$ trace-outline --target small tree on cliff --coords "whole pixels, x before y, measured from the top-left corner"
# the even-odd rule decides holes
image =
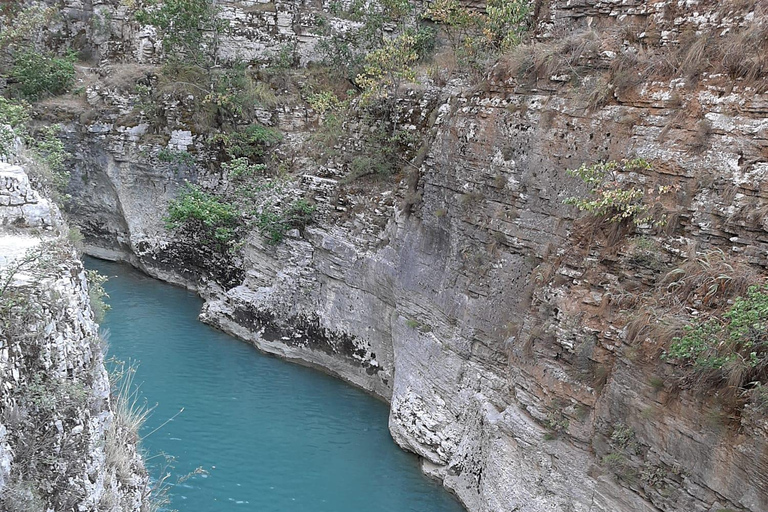
[[[416,39],[412,34],[406,33],[388,41],[380,48],[371,52],[365,56],[365,62],[363,72],[357,76],[356,83],[363,91],[361,98],[362,104],[369,104],[374,101],[384,99],[394,106],[397,101],[399,88],[405,82],[415,80],[415,73],[413,66],[419,58],[415,49]],[[393,134],[397,128],[397,122],[396,117],[393,126]]]
[[[140,23],[154,26],[159,30],[166,55],[172,62],[183,62],[208,69],[216,63],[219,38],[225,27],[225,23],[218,18],[219,9],[213,0],[148,0],[136,14],[135,19]]]

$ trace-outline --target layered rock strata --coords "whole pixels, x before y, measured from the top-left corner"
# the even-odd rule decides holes
[[[98,326],[93,320],[85,272],[72,247],[65,237],[66,229],[57,207],[34,191],[22,167],[0,163],[0,320],[0,481],[0,509],[9,511],[66,510],[127,512],[142,510],[149,493],[149,480],[137,448],[135,434],[129,434],[114,411]]]

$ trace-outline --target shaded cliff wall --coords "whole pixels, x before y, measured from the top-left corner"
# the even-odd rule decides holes
[[[768,510],[765,414],[722,393],[696,393],[659,356],[667,342],[656,327],[664,323],[666,274],[690,262],[714,256],[758,279],[765,275],[765,173],[768,168],[767,98],[758,83],[704,67],[666,70],[651,57],[669,55],[697,41],[696,34],[736,32],[760,20],[759,3],[583,2],[536,2],[538,40],[530,47],[501,60],[479,85],[456,79],[441,88],[427,77],[400,99],[400,125],[423,134],[430,144],[417,172],[391,186],[374,183],[347,186],[303,145],[318,118],[301,99],[292,96],[262,117],[286,133],[284,144],[299,156],[294,183],[318,202],[318,223],[272,247],[254,232],[236,259],[206,266],[207,256],[163,230],[160,211],[185,177],[215,189],[226,184],[226,176],[206,172],[203,166],[178,174],[155,158],[161,148],[180,148],[206,159],[204,140],[185,120],[183,101],[164,105],[166,124],[158,128],[143,120],[124,122],[133,105],[132,92],[109,78],[153,54],[134,37],[110,39],[117,52],[90,76],[87,94],[76,103],[48,102],[46,116],[69,122],[69,139],[77,149],[72,211],[94,254],[128,259],[155,276],[196,288],[208,299],[201,318],[282,357],[320,367],[391,401],[390,430],[398,443],[425,458],[424,467],[460,497],[470,511]],[[562,200],[588,191],[564,172],[585,162],[638,156],[653,162],[654,170],[632,178],[645,187],[663,184],[674,189],[667,231],[635,231],[585,222]],[[266,4],[241,20],[256,52],[259,38],[281,33],[271,21],[317,8],[295,4]],[[216,282],[218,265],[237,267],[235,284]],[[686,303],[688,313],[702,306]]]
[[[137,511],[148,505],[149,481],[141,457],[137,451],[135,433],[125,432],[114,411],[98,328],[93,319],[84,269],[66,238],[66,228],[56,206],[33,191],[21,167],[0,162],[0,349],[0,509],[8,511],[78,510]]]

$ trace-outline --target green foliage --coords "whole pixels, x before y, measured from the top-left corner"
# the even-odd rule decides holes
[[[186,151],[163,148],[158,152],[157,157],[160,162],[169,164],[175,173],[178,173],[184,171],[188,171],[194,168],[195,162],[193,155]]]
[[[570,423],[561,410],[550,410],[544,422],[548,431],[545,437],[548,440],[553,440],[568,430]]]
[[[200,237],[202,242],[217,249],[231,248],[237,237],[239,229],[242,225],[241,212],[236,206],[204,191],[195,185],[188,185],[177,197],[169,203],[168,214],[165,219],[167,229],[184,229],[197,233]]]
[[[327,112],[337,112],[343,109],[348,102],[341,101],[336,94],[331,91],[326,90],[310,94],[307,98],[307,102],[311,108],[321,115]]]
[[[349,173],[345,180],[350,181],[369,175],[380,177],[392,175],[399,170],[404,159],[405,149],[416,142],[416,137],[413,133],[397,129],[391,134],[384,126],[379,125],[365,131],[364,135],[365,147],[364,152],[351,157],[349,161]]]
[[[408,27],[404,32],[404,33],[413,37],[413,49],[416,53],[419,61],[422,61],[428,58],[435,51],[437,31],[433,27],[427,26],[420,26],[417,28]]]
[[[456,53],[463,45],[468,44],[481,25],[483,20],[481,15],[477,12],[463,7],[458,0],[436,0],[430,4],[422,16],[425,18],[444,25],[445,30],[452,48]]]
[[[280,131],[276,129],[263,126],[259,124],[252,124],[244,129],[237,131],[226,133],[217,133],[211,138],[211,142],[220,144],[229,156],[233,158],[238,158],[242,157],[251,158],[255,158],[262,157],[267,146],[273,145],[279,143],[282,139],[282,135]]]
[[[602,459],[602,464],[619,478],[623,480],[632,480],[633,470],[630,462],[624,454],[616,452],[612,452],[605,455]]]
[[[219,8],[213,0],[147,0],[142,9],[138,10],[135,17],[139,23],[155,26],[159,29],[166,54],[171,60],[184,61],[191,64],[209,66],[214,63],[220,33],[225,29],[225,23],[218,16]]]
[[[520,43],[530,24],[531,6],[531,0],[488,0],[486,6],[487,20],[483,31],[489,43],[493,46],[503,51],[507,51]]]
[[[402,34],[384,43],[382,47],[370,52],[365,56],[363,70],[355,79],[356,84],[363,90],[361,101],[366,102],[384,97],[395,97],[401,83],[415,80],[415,73],[413,66],[419,58],[416,48],[416,38],[411,34]]]
[[[347,18],[359,22],[359,26],[350,29],[338,30],[326,19],[322,17],[318,19],[317,31],[321,38],[318,48],[326,65],[340,75],[352,80],[364,72],[366,55],[386,45],[389,39],[385,34],[394,24],[396,33],[407,33],[414,38],[414,48],[420,58],[426,55],[434,47],[434,33],[431,28],[409,26],[413,20],[413,4],[407,0],[382,0],[370,2],[354,0],[345,11],[341,2],[333,2],[330,7],[330,13],[335,16]]]
[[[36,152],[38,157],[50,170],[58,175],[58,185],[60,189],[66,186],[66,182],[69,178],[69,173],[64,170],[65,160],[71,156],[66,152],[64,144],[60,137],[62,129],[60,124],[55,124],[41,128],[29,142]]]
[[[78,381],[53,379],[46,379],[37,373],[25,389],[25,399],[35,407],[53,414],[60,415],[73,410],[84,407],[87,403],[89,396],[88,391],[82,383]]]
[[[0,33],[0,51],[17,52],[25,48],[30,49],[29,41],[34,39],[39,32],[52,24],[59,13],[55,7],[46,7],[39,5],[30,5],[24,6],[20,1],[16,6],[6,3],[7,9],[0,10],[0,23],[3,29]]]
[[[611,444],[616,448],[627,451],[634,452],[637,447],[634,430],[632,428],[620,423],[614,425],[610,438]]]
[[[485,16],[478,12],[465,7],[457,0],[437,0],[430,4],[422,16],[426,18],[442,24],[451,46],[461,66],[475,72],[483,72],[488,64],[501,52],[507,51],[521,43],[525,33],[530,29],[531,13],[531,0],[491,0],[487,2]]]
[[[219,116],[230,122],[236,122],[249,116],[254,106],[263,103],[264,97],[267,92],[262,85],[256,83],[249,73],[246,65],[242,62],[234,62],[229,69],[219,70],[208,77],[210,92],[203,98],[203,103],[218,107]]]
[[[659,203],[660,196],[669,192],[669,187],[656,187],[654,196],[649,197],[645,190],[627,183],[627,173],[650,171],[653,166],[645,160],[640,158],[629,160],[602,162],[592,164],[583,164],[578,169],[566,171],[569,175],[577,177],[591,187],[590,197],[570,197],[563,201],[595,216],[604,218],[609,222],[621,222],[628,221],[636,225],[665,225],[666,215],[655,216],[654,207]]]
[[[730,377],[735,374],[739,377],[730,383],[734,385],[741,385],[745,382],[755,381],[766,382],[768,363],[768,286],[751,286],[745,296],[736,298],[730,308],[719,318],[700,319],[685,327],[683,336],[675,338],[668,351],[663,354],[664,359],[681,365],[695,375],[713,377],[716,381],[726,377],[725,371],[729,371]]]
[[[266,170],[266,165],[262,164],[252,164],[246,157],[241,157],[233,159],[229,162],[222,163],[222,168],[228,175],[231,180],[238,182],[242,182],[252,180],[258,176],[263,175]]]
[[[22,101],[12,101],[0,96],[0,124],[10,125],[14,129],[23,128],[30,118],[29,111],[30,106],[26,103]]]
[[[36,100],[46,96],[62,94],[70,89],[74,82],[75,76],[74,63],[77,57],[73,52],[62,57],[58,57],[32,50],[28,50],[16,56],[9,76],[14,85],[14,89],[29,100]]]
[[[0,97],[0,155],[15,156],[15,142],[18,137],[27,147],[22,149],[23,156],[30,159],[26,164],[27,171],[35,185],[49,193],[57,200],[62,199],[65,190],[69,182],[70,175],[65,166],[65,161],[70,155],[66,152],[64,144],[60,137],[61,126],[57,124],[40,128],[31,134],[28,125],[30,118],[29,111],[31,106],[22,100],[16,101]]]
[[[16,137],[23,137],[26,133],[26,124],[29,120],[28,105],[23,102],[15,102],[0,96],[0,155],[9,155],[13,153]]]
[[[296,59],[295,56],[295,47],[288,44],[283,44],[278,49],[278,50],[270,54],[268,58],[269,64],[269,69],[273,71],[277,71],[290,69],[294,64]]]
[[[311,223],[315,207],[303,199],[299,199],[290,203],[287,207],[280,209],[271,204],[267,204],[258,215],[256,221],[256,225],[267,238],[270,244],[276,244],[282,241],[289,230],[296,228],[300,229]]]
[[[65,166],[66,159],[71,156],[65,149],[64,143],[60,137],[62,127],[57,124],[41,128],[37,132],[26,137],[26,142],[33,156],[33,164],[27,166],[27,172],[35,185],[42,188],[51,194],[56,201],[61,202],[67,198],[65,192],[70,180],[70,175]]]
[[[108,278],[95,270],[87,269],[86,276],[88,284],[89,301],[93,312],[95,321],[100,323],[103,320],[106,313],[112,307],[104,301],[109,297],[103,286],[107,282]]]

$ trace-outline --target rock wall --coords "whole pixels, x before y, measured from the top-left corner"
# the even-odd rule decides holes
[[[64,233],[65,227],[57,208],[32,190],[26,175],[21,167],[0,162],[0,383],[0,509],[11,512],[55,510],[111,511],[140,511],[148,502],[150,483],[134,438],[128,436],[114,411],[98,328],[93,319],[84,269]]]
[[[767,423],[765,414],[748,404],[736,412],[721,393],[700,394],[683,383],[671,365],[662,361],[666,274],[691,262],[716,258],[757,281],[766,275],[765,173],[768,168],[768,98],[759,83],[691,68],[644,76],[654,50],[663,56],[699,33],[737,31],[765,15],[756,2],[536,2],[536,39],[532,53],[514,53],[501,60],[479,85],[454,80],[442,88],[429,79],[400,98],[400,125],[426,135],[429,145],[418,170],[392,187],[372,184],[345,186],[331,168],[315,161],[303,143],[316,124],[316,114],[300,101],[283,102],[263,118],[286,133],[285,145],[298,154],[297,183],[319,203],[318,223],[272,247],[257,232],[247,238],[241,257],[214,263],[165,231],[159,213],[186,177],[214,188],[226,185],[226,177],[195,168],[176,173],[156,160],[162,148],[184,148],[205,159],[201,136],[185,120],[183,103],[164,105],[166,124],[159,130],[141,118],[127,122],[134,98],[110,77],[153,55],[140,37],[111,38],[116,55],[105,51],[104,77],[92,84],[79,106],[49,102],[46,115],[66,122],[75,157],[72,215],[82,227],[93,255],[126,259],[153,275],[197,289],[207,300],[200,318],[283,358],[320,367],[391,402],[390,429],[398,444],[424,457],[424,470],[440,479],[472,511],[768,511]],[[631,178],[647,188],[661,183],[673,190],[667,232],[588,224],[562,200],[587,191],[564,171],[588,161],[642,157],[654,163],[654,170]],[[293,37],[304,36],[295,20],[316,11],[304,4],[236,4],[236,46],[259,54],[270,37]]]

